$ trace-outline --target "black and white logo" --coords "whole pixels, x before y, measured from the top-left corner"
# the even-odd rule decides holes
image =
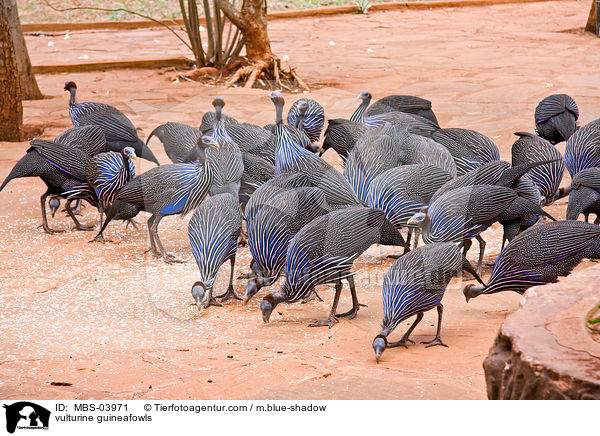
[[[3,405],[6,415],[6,429],[10,434],[14,433],[16,429],[25,429],[29,430],[34,429],[48,429],[51,412],[43,407],[31,402],[22,401],[7,405],[8,404]]]

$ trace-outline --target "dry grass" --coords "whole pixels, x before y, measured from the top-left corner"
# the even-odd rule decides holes
[[[108,12],[89,10],[81,10],[62,12],[55,11],[47,5],[45,0],[17,0],[22,22],[26,23],[37,22],[99,21],[112,21],[141,19],[140,17],[124,12]],[[111,9],[125,8],[158,19],[180,18],[179,0],[124,0],[120,1],[110,0],[49,0],[50,4],[60,9],[71,7],[91,7]],[[349,4],[354,4],[354,0],[288,0],[284,1],[268,0],[269,10],[304,9],[326,6],[335,6]],[[372,4],[394,0],[371,0]]]

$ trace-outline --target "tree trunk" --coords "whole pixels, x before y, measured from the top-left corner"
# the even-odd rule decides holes
[[[585,30],[593,33],[599,36],[598,33],[599,29],[598,28],[599,24],[597,22],[598,19],[596,7],[596,0],[592,0],[592,4],[587,22],[585,29]]]
[[[40,90],[34,75],[31,63],[26,45],[21,26],[17,7],[16,0],[2,0],[2,7],[5,11],[15,53],[23,100],[31,100],[42,99],[43,95]]]
[[[23,113],[21,99],[21,95],[15,53],[5,8],[0,8],[0,114],[0,141],[11,141],[16,142],[23,141]]]
[[[273,55],[267,30],[267,14],[264,0],[247,0],[240,12],[240,16],[245,23],[240,29],[245,38],[246,57],[253,61],[267,61],[271,59]]]

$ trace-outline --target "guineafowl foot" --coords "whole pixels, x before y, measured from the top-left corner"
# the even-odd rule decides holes
[[[95,226],[91,225],[84,225],[80,223],[78,223],[77,225],[76,223],[75,229],[79,231],[93,231],[95,228]]]
[[[241,300],[243,299],[239,297],[238,297],[233,288],[234,287],[229,287],[225,293],[215,298],[220,298],[221,302],[224,302],[230,299]]]
[[[205,309],[211,306],[222,307],[222,304],[215,299],[214,297],[211,297],[208,302],[202,304],[202,307]]]
[[[128,227],[130,223],[134,228],[134,229],[139,230],[139,223],[137,223],[134,219],[130,219],[126,221],[126,230]]]
[[[170,254],[166,254],[165,253],[164,258],[165,263],[169,264],[178,263],[186,263],[186,261],[179,259],[177,259],[174,255]]]
[[[106,238],[105,239],[103,235],[99,234],[95,237],[95,238],[89,241],[90,243],[97,242],[105,243],[110,242],[114,242],[111,240]]]
[[[392,342],[388,343],[387,347],[390,348],[403,346],[402,347],[408,348],[408,347],[407,343],[411,343],[413,344],[416,342],[407,338],[402,338],[401,340],[394,342]]]
[[[63,230],[59,230],[53,229],[46,225],[47,226],[43,225],[37,227],[42,227],[46,233],[51,234],[62,233],[66,232]]]
[[[315,321],[315,322],[308,325],[308,327],[316,327],[327,326],[330,328],[332,328],[334,324],[338,322],[339,321],[336,316],[332,315],[330,315],[328,319],[320,321]]]
[[[420,343],[423,344],[427,344],[425,348],[428,348],[432,346],[440,345],[445,347],[449,347],[445,343],[444,344],[439,336],[437,336],[431,341],[424,341]]]
[[[367,306],[363,304],[359,304],[358,307],[354,307],[350,310],[346,312],[340,314],[336,314],[336,317],[347,317],[350,319],[354,319],[356,316],[359,310],[359,307],[367,307]]]
[[[386,256],[386,258],[391,259],[398,259],[403,255],[390,255]]]

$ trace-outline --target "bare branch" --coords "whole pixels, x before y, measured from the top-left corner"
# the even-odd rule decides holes
[[[232,3],[227,0],[215,0],[219,7],[224,13],[227,17],[235,26],[239,28],[243,28],[247,27],[247,24],[240,14],[240,11],[235,8]]]

